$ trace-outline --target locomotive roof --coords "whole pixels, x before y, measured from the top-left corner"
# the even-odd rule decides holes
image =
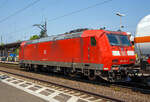
[[[31,44],[43,42],[53,41],[67,39],[75,38],[80,37],[96,36],[98,36],[100,33],[100,31],[102,35],[103,32],[110,33],[114,33],[119,34],[121,33],[117,31],[113,31],[99,30],[86,30],[84,31],[79,32],[64,34],[54,35],[47,37],[39,39],[27,41],[25,44]],[[122,33],[124,33],[123,31]]]
[[[81,36],[83,32],[75,32],[77,33],[65,34],[53,35],[51,36],[39,39],[27,41],[26,45],[27,44],[31,44],[43,42],[54,41],[58,40],[69,39],[74,38],[81,37]]]

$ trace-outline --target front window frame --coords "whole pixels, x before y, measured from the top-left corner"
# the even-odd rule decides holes
[[[131,46],[131,42],[129,40],[127,36],[128,35],[114,34],[114,33],[110,33],[105,35],[107,35],[108,40],[111,46]],[[121,40],[121,37],[123,38],[124,37],[124,39],[127,39],[123,42],[123,39]],[[113,39],[110,39],[110,37],[113,37]],[[113,40],[114,39],[114,40]]]

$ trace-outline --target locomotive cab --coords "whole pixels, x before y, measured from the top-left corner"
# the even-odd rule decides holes
[[[89,67],[91,66],[93,71],[89,71],[89,73],[88,75],[92,77],[97,76],[97,75],[106,80],[113,82],[122,81],[126,81],[127,78],[128,80],[130,76],[133,76],[138,73],[138,70],[134,69],[133,66],[135,62],[136,58],[134,51],[134,48],[133,48],[131,43],[130,40],[129,40],[126,32],[116,31],[97,30],[88,30],[84,32],[83,33],[82,38],[85,39],[89,39],[89,45],[86,41],[86,43],[83,47],[85,51],[84,51],[83,57],[87,57],[85,58],[88,59]],[[92,66],[93,63],[97,65],[98,66]],[[86,50],[87,52],[86,54],[85,52]],[[85,61],[84,63],[86,63]],[[91,77],[90,79],[92,79]]]
[[[135,57],[134,50],[131,43],[128,38],[127,34],[124,32],[109,32],[107,31],[104,35],[99,41],[101,44],[105,42],[104,41],[100,40],[106,38],[105,43],[105,48],[99,48],[102,49],[107,49],[107,50],[102,52],[103,60],[101,60],[103,64],[104,63],[105,63],[103,67],[104,72],[102,76],[106,76],[104,75],[107,74],[107,80],[112,81],[124,81],[128,78],[129,74],[134,74],[138,72],[138,71],[132,68],[135,62]],[[103,47],[100,45],[99,45],[99,46]]]
[[[109,42],[112,52],[112,65],[125,65],[123,66],[127,65],[129,66],[133,64],[134,64],[135,60],[135,58],[134,49],[133,49],[131,44],[126,35],[116,34],[107,34],[107,39],[108,37]]]

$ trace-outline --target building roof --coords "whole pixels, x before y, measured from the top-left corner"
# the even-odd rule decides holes
[[[17,41],[19,42],[7,43],[9,44],[0,45],[0,49],[10,48],[19,47],[20,45],[23,41]]]

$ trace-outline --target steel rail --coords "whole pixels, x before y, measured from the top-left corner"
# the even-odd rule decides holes
[[[35,78],[28,76],[20,74],[18,74],[11,72],[5,71],[0,69],[0,71],[6,73],[11,74],[17,76],[23,77],[29,79],[41,82],[49,84],[52,84],[56,86],[62,87],[73,90],[85,93],[95,96],[103,98],[109,100],[119,102],[124,102],[124,101],[114,98],[102,95],[90,92],[89,92],[85,90],[81,90],[76,88],[74,88],[70,86],[70,87],[63,85],[58,84],[43,80],[36,78]]]

